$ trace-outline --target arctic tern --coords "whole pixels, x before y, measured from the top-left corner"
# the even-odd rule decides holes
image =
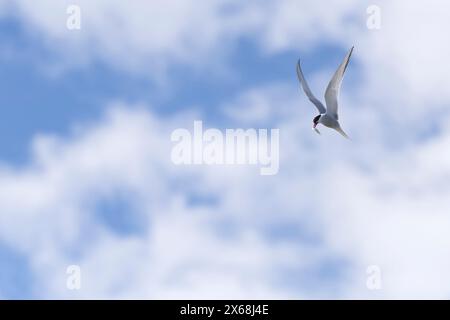
[[[346,138],[349,138],[346,133],[342,129],[338,120],[338,100],[341,84],[354,47],[352,47],[347,54],[330,81],[325,92],[325,100],[327,108],[313,95],[304,77],[300,64],[300,59],[297,63],[297,76],[305,93],[309,99],[317,108],[320,114],[313,118],[313,129],[320,135],[320,131],[316,128],[319,123],[327,127],[334,129]]]

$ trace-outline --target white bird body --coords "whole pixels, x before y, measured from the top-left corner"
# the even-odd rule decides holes
[[[319,130],[316,127],[319,123],[327,127],[334,129],[346,138],[348,137],[341,127],[339,122],[338,111],[338,99],[341,85],[345,71],[349,62],[353,49],[352,47],[335,73],[329,83],[325,92],[326,109],[324,106],[312,93],[301,70],[300,61],[297,64],[297,75],[303,89],[308,98],[317,108],[320,114],[313,119],[313,129],[320,134]]]

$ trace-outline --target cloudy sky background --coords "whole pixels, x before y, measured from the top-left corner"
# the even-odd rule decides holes
[[[446,33],[450,26],[447,1],[381,1],[333,0],[325,2],[292,0],[263,1],[185,0],[162,1],[50,0],[0,0],[0,231],[0,298],[417,298],[450,298],[450,93],[448,81],[450,48]],[[276,176],[261,176],[256,166],[175,166],[170,159],[170,133],[177,128],[192,128],[194,120],[202,120],[207,128],[280,128],[280,170]],[[328,129],[320,137],[309,129],[316,112],[299,88],[294,69],[298,57],[302,59],[304,72],[316,96],[321,98],[331,75],[352,44],[356,47],[343,84],[340,103],[341,124],[352,139],[351,143]],[[81,9],[81,30],[67,30],[67,5],[76,3]],[[81,266],[81,290],[68,290],[66,268],[73,264]],[[373,264],[381,269],[382,289],[368,290],[366,269]],[[377,4],[381,10],[381,30],[367,29],[368,6]]]

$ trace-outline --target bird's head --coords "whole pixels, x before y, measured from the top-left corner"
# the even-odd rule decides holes
[[[314,117],[313,122],[313,126],[312,128],[315,132],[316,130],[316,133],[320,134],[320,132],[316,127],[319,122],[321,115],[316,115],[318,116]]]
[[[314,117],[313,122],[313,129],[315,129],[319,122],[319,120],[321,116],[322,115],[316,115],[318,116]]]

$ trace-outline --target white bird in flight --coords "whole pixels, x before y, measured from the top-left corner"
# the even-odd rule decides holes
[[[313,129],[320,135],[320,131],[315,127],[320,123],[339,132],[343,136],[348,139],[347,135],[341,128],[338,119],[338,100],[341,84],[354,47],[352,47],[345,57],[343,61],[336,71],[329,83],[325,92],[325,100],[327,108],[313,95],[306,81],[302,72],[299,59],[297,66],[297,76],[305,93],[309,99],[317,108],[320,114],[313,118]]]

